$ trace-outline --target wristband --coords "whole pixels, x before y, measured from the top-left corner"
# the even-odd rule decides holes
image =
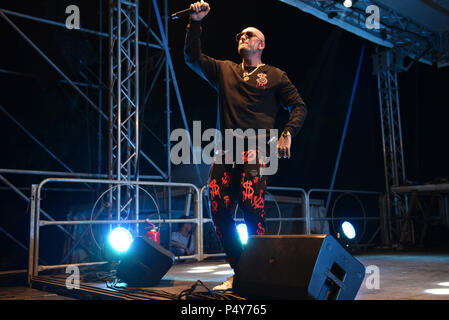
[[[291,134],[288,130],[284,130],[282,133],[283,138],[284,137],[291,136]]]

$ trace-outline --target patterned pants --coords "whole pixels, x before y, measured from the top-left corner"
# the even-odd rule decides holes
[[[209,194],[212,217],[217,234],[227,255],[227,260],[233,269],[236,266],[243,248],[233,218],[237,203],[243,212],[249,235],[261,235],[265,233],[265,222],[264,199],[267,182],[267,177],[259,175],[262,164],[251,164],[246,161],[242,164],[218,164],[214,162],[211,168],[209,182]],[[247,160],[247,153],[244,153],[244,159]]]

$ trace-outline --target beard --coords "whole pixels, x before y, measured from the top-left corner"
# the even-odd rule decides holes
[[[239,45],[238,49],[238,53],[242,56],[245,56],[251,53],[252,51],[249,47],[248,45]]]
[[[249,52],[249,50],[245,48],[239,48],[238,51],[239,55],[244,56],[246,56]]]

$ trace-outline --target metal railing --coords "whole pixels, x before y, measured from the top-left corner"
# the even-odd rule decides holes
[[[360,220],[365,223],[364,227],[361,233],[362,234],[358,236],[361,240],[366,230],[366,222],[370,220],[381,220],[381,210],[379,210],[379,216],[373,217],[368,217],[364,206],[362,202],[357,195],[376,196],[377,198],[382,195],[380,192],[369,191],[353,190],[324,189],[315,188],[311,189],[307,192],[307,199],[311,198],[312,193],[323,193],[327,194],[326,198],[329,200],[333,194],[337,193],[340,194],[334,201],[334,206],[330,211],[326,206],[326,217],[310,218],[309,224],[313,221],[327,221],[332,223],[333,229],[334,227],[333,222],[337,220],[341,221],[346,220],[353,220],[355,221]],[[355,199],[361,207],[363,215],[362,217],[357,216],[352,216],[348,215],[341,217],[334,217],[333,210],[336,204],[340,197],[345,195],[349,195],[355,198]],[[380,225],[367,243],[370,244],[380,230]],[[328,212],[331,211],[331,213],[331,217],[328,217]],[[308,216],[310,217],[310,211]]]
[[[147,223],[184,223],[188,222],[196,224],[195,233],[195,251],[193,255],[183,256],[178,257],[178,259],[187,259],[192,258],[200,261],[206,258],[211,257],[224,256],[224,253],[208,254],[204,252],[204,240],[203,234],[204,224],[213,222],[211,218],[206,218],[203,214],[203,204],[204,198],[207,194],[207,184],[200,189],[193,184],[187,183],[160,182],[154,181],[133,181],[129,182],[123,181],[100,179],[53,178],[47,178],[38,184],[32,186],[31,205],[29,250],[28,281],[37,276],[41,271],[67,267],[70,266],[88,266],[108,263],[105,261],[51,265],[42,265],[38,263],[43,260],[39,258],[39,242],[40,228],[48,226],[57,226],[70,236],[70,233],[63,227],[74,225],[112,225],[121,224],[125,225]],[[42,199],[41,194],[44,187],[50,183],[73,183],[114,185],[118,186],[131,185],[136,187],[147,186],[154,186],[180,188],[188,188],[188,196],[185,201],[189,203],[189,208],[185,207],[184,211],[190,210],[190,200],[193,192],[193,203],[194,219],[150,219],[128,220],[81,220],[59,221],[53,220],[42,210],[41,206]],[[305,233],[309,235],[312,233],[311,226],[311,221],[322,220],[332,221],[335,218],[323,217],[312,217],[310,201],[311,194],[316,192],[350,194],[382,195],[378,192],[351,190],[312,189],[307,191],[301,188],[281,187],[269,186],[267,190],[283,191],[292,192],[301,196],[303,200],[302,205],[304,217],[289,217],[267,218],[267,221],[304,221],[306,226]],[[381,219],[378,217],[344,217],[355,219]],[[41,212],[48,219],[46,220],[41,219]]]
[[[37,185],[32,185],[32,192],[30,210],[30,233],[29,246],[28,281],[30,282],[32,278],[38,276],[40,271],[59,268],[64,268],[70,266],[85,266],[103,264],[108,263],[105,261],[56,265],[39,265],[39,236],[41,227],[55,225],[59,227],[70,225],[93,225],[110,224],[108,225],[121,224],[160,223],[170,222],[173,223],[181,223],[190,222],[199,225],[196,229],[195,254],[190,256],[182,257],[185,258],[194,258],[198,260],[202,260],[203,245],[202,224],[202,207],[200,204],[200,191],[195,185],[187,183],[177,183],[146,181],[129,181],[131,182],[112,180],[84,179],[54,178],[49,178],[44,180]],[[155,186],[188,188],[194,192],[194,218],[190,219],[150,219],[128,220],[81,220],[71,221],[41,220],[41,200],[42,202],[41,194],[43,187],[50,182],[68,183],[100,184],[122,186],[126,185],[137,186]]]

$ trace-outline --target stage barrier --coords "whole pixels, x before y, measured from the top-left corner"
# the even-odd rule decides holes
[[[30,229],[28,275],[28,279],[30,283],[33,277],[38,277],[39,272],[52,269],[65,268],[72,266],[88,266],[108,263],[105,261],[52,265],[43,265],[39,263],[39,242],[40,228],[48,226],[57,226],[68,235],[72,236],[63,226],[78,225],[124,225],[149,223],[177,223],[190,222],[196,224],[195,233],[195,251],[193,255],[177,257],[180,259],[195,259],[199,261],[209,257],[224,256],[224,253],[208,254],[204,253],[204,224],[213,222],[211,218],[207,218],[203,213],[204,198],[207,197],[207,185],[200,188],[192,184],[154,181],[131,181],[131,182],[101,179],[47,178],[36,185],[32,185],[32,190],[30,206]],[[193,194],[193,203],[194,219],[146,219],[124,220],[81,220],[59,221],[53,220],[41,207],[43,187],[51,183],[76,184],[91,184],[115,186],[134,186],[138,188],[152,186],[188,189],[188,194]],[[312,222],[321,220],[328,221],[333,221],[334,217],[311,217],[311,193],[323,193],[347,195],[363,194],[373,196],[380,196],[381,194],[377,192],[350,190],[311,189],[308,192],[301,188],[269,186],[267,191],[287,191],[302,198],[301,202],[304,217],[290,217],[266,218],[271,221],[305,221],[305,234],[312,235]],[[349,219],[358,220],[381,219],[378,217],[365,217],[344,217]],[[190,203],[191,197],[187,197],[186,202]],[[47,220],[41,219],[41,214],[47,218]]]
[[[28,282],[30,283],[33,277],[37,277],[40,271],[52,269],[65,268],[72,266],[88,266],[108,263],[105,261],[56,265],[39,265],[39,237],[41,227],[55,225],[61,227],[71,225],[120,225],[151,223],[178,223],[189,222],[194,223],[198,226],[195,231],[195,254],[184,258],[193,258],[199,261],[203,260],[202,254],[203,250],[202,223],[202,208],[200,199],[200,191],[195,185],[187,183],[177,183],[146,181],[131,181],[131,182],[111,180],[54,178],[48,178],[36,185],[32,185],[32,192],[30,210],[30,228],[29,251],[28,276]],[[43,187],[51,182],[66,183],[101,184],[117,186],[159,186],[177,188],[187,188],[194,192],[194,218],[190,219],[146,219],[124,220],[82,220],[70,221],[42,220],[41,217],[41,203],[42,199],[41,195]],[[67,235],[67,230],[63,229]]]

